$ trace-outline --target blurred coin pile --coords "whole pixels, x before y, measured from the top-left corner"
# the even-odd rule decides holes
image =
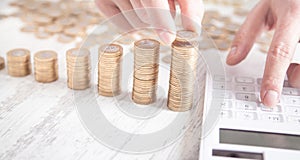
[[[198,39],[197,41],[198,34],[190,31],[178,31],[176,39],[172,44],[172,51],[170,75],[169,87],[168,98],[168,102],[167,104],[169,109],[171,110],[180,112],[190,110],[193,104],[193,97],[194,85],[196,74],[196,69],[198,58]]]
[[[68,81],[67,79],[68,86],[69,88],[77,90],[81,90],[86,89],[90,87],[90,54],[89,50],[85,49],[74,48],[69,50],[68,50],[66,54],[67,69],[67,73]]]
[[[4,69],[5,67],[5,63],[4,58],[0,56],[0,70]]]
[[[204,15],[202,22],[202,26],[205,32],[203,32],[202,37],[202,39],[199,45],[200,50],[201,49],[208,49],[217,47],[219,50],[223,51],[227,51],[230,47],[236,33],[240,27],[241,25],[240,26],[241,21],[237,21],[232,18],[228,15],[223,15],[216,10],[207,10]],[[262,34],[262,36],[258,38],[257,43],[259,46],[260,51],[266,53],[268,46],[269,46],[272,39],[273,33],[270,32]],[[235,16],[240,18],[245,19],[249,11],[237,8],[232,12]]]
[[[81,1],[67,0],[51,1],[29,0],[24,0],[20,1],[15,1],[11,3],[11,5],[19,8],[19,11],[13,15],[20,18],[25,24],[21,29],[21,31],[34,33],[37,38],[43,39],[48,38],[54,35],[58,35],[58,41],[65,43],[71,42],[77,38],[75,37],[85,37],[88,27],[94,24],[98,24],[102,19],[93,1]]]
[[[9,51],[7,54],[7,70],[9,75],[11,76],[18,77],[22,77],[30,74],[31,72],[30,52],[29,50],[23,49],[16,49]]]
[[[98,91],[99,95],[110,97],[115,96],[119,94],[121,90],[120,86],[121,74],[121,60],[123,53],[123,49],[120,45],[114,44],[107,44],[109,45],[104,45],[99,48],[98,69]]]
[[[58,71],[57,54],[56,52],[48,50],[43,50],[45,51],[40,51],[35,54],[34,57],[34,72],[36,81],[43,83],[49,83],[57,80],[58,78]]]
[[[156,99],[156,94],[158,78],[159,66],[159,54],[160,44],[158,41],[151,39],[141,39],[143,40],[136,41],[134,44],[134,70],[133,85],[132,98],[135,103],[139,104],[143,104],[145,105],[153,103]]]

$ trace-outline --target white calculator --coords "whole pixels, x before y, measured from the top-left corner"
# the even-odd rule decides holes
[[[287,80],[284,84],[284,87],[280,102],[277,106],[272,108],[266,107],[260,103],[259,93],[262,79],[258,78],[243,76],[235,76],[213,75],[207,74],[206,83],[205,99],[202,135],[199,160],[243,160],[247,159],[256,160],[300,160],[300,90],[289,87]],[[215,113],[219,115],[214,117]]]

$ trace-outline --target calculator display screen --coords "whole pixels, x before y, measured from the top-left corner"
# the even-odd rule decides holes
[[[279,133],[260,132],[254,131],[237,130],[229,129],[220,129],[220,143],[226,144],[230,144],[245,145],[252,146],[265,147],[282,149],[299,150],[300,150],[300,135],[279,134]]]

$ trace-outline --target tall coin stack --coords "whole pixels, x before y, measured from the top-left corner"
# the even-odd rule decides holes
[[[67,67],[68,87],[75,90],[82,90],[86,89],[90,87],[90,53],[88,49],[84,49],[75,48],[68,50],[66,54]]]
[[[42,83],[49,83],[57,80],[58,78],[58,70],[57,57],[57,53],[53,51],[47,50],[38,52],[34,55],[34,66],[35,76],[35,80]]]
[[[7,63],[8,73],[10,76],[17,77],[21,77],[29,75],[31,72],[30,52],[29,50],[23,49],[16,49],[9,51],[7,54]]]
[[[123,49],[120,45],[114,44],[110,44],[102,46],[99,49],[98,72],[98,91],[99,95],[110,97],[120,94],[121,88],[120,89],[121,69],[121,60],[123,53]]]
[[[135,103],[145,105],[153,103],[156,99],[156,94],[158,77],[159,67],[159,54],[160,44],[158,41],[151,39],[143,39],[134,43],[134,70],[133,85],[132,98]]]
[[[196,69],[198,58],[198,44],[197,39],[198,35],[195,33],[190,31],[178,31],[176,39],[172,44],[172,57],[171,62],[170,79],[169,83],[168,102],[167,104],[169,109],[174,111],[181,112],[186,111],[191,109],[193,104],[193,97],[194,85],[196,74]]]

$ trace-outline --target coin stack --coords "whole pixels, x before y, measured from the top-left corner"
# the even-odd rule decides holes
[[[47,50],[43,50],[45,51],[40,51],[35,54],[34,57],[34,63],[35,77],[36,81],[43,83],[49,83],[57,80],[58,78],[58,70],[57,57],[57,53],[53,51]]]
[[[168,102],[167,104],[169,109],[174,111],[181,112],[186,111],[191,109],[193,104],[193,95],[194,85],[196,73],[196,69],[198,58],[197,47],[198,49],[197,34],[190,31],[178,31],[176,39],[172,44],[172,57],[171,62],[170,79],[169,83]]]
[[[160,44],[158,41],[151,39],[141,39],[143,40],[136,41],[134,44],[134,70],[133,85],[132,98],[135,103],[145,105],[153,103],[156,99],[156,94],[158,77],[159,67],[159,54]]]
[[[116,96],[116,95],[120,94],[121,88],[120,89],[121,69],[121,58],[123,54],[123,49],[120,45],[114,44],[110,44],[102,46],[99,49],[98,72],[98,91],[99,95],[110,97]]]
[[[90,87],[90,53],[88,49],[84,49],[74,48],[69,50],[68,50],[66,54],[67,67],[68,87],[72,89],[78,90],[82,90],[86,89]]]
[[[0,57],[0,70],[4,69],[5,67],[5,62],[3,57]]]
[[[30,52],[29,50],[23,49],[15,49],[13,50],[12,50],[7,53],[7,57],[8,73],[10,76],[17,77],[21,77],[29,75],[31,72]]]

